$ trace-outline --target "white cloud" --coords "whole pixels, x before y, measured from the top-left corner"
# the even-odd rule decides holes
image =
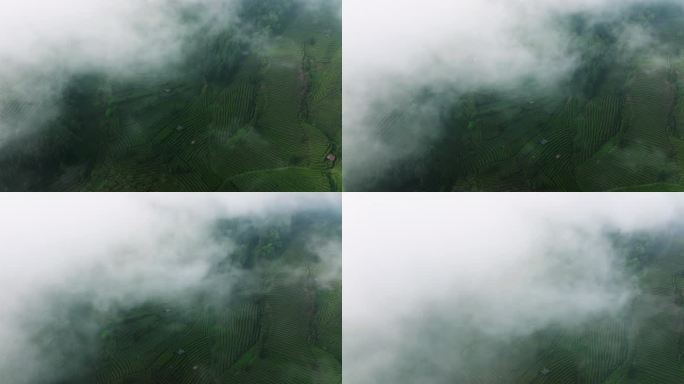
[[[4,245],[0,258],[0,339],[0,375],[5,383],[18,384],[32,383],[52,368],[32,341],[35,323],[48,320],[55,300],[80,300],[100,310],[128,308],[152,299],[167,299],[182,302],[189,292],[218,282],[208,279],[212,266],[231,252],[232,245],[229,239],[217,240],[212,230],[218,218],[270,218],[308,209],[339,210],[340,198],[337,194],[194,194],[10,194],[0,197],[0,243]],[[213,291],[224,293],[230,292],[232,281],[222,276],[219,287]],[[17,366],[30,366],[31,369],[16,370]],[[235,277],[242,272],[235,270]]]
[[[426,149],[426,142],[439,135],[435,110],[418,112],[430,116],[395,124],[390,135],[407,137],[394,144],[377,139],[376,122],[393,108],[404,110],[423,88],[433,92],[450,91],[460,92],[490,87],[505,89],[519,85],[522,81],[532,79],[551,88],[569,75],[579,62],[573,40],[562,22],[564,17],[577,13],[588,15],[596,20],[609,19],[633,4],[658,2],[654,0],[468,0],[453,1],[432,0],[346,0],[343,9],[344,31],[344,91],[343,106],[345,141],[345,171],[347,182],[355,188],[363,189],[364,177],[374,177],[373,172],[381,173],[398,159],[405,159]]]
[[[476,194],[351,194],[345,196],[343,225],[345,378],[353,383],[398,382],[450,382],[454,374],[467,369],[467,359],[458,357],[473,333],[504,341],[540,330],[552,324],[575,325],[596,314],[619,311],[632,294],[633,285],[607,235],[608,230],[630,232],[666,229],[684,210],[684,200],[666,195]],[[424,360],[435,366],[412,370],[410,363]],[[426,379],[426,370],[433,370]],[[434,338],[430,332],[443,336]]]
[[[0,112],[12,100],[37,108],[27,116],[22,116],[19,121],[0,116],[0,143],[12,135],[30,132],[57,113],[57,102],[63,87],[74,74],[95,71],[122,78],[153,72],[160,74],[171,71],[182,57],[182,50],[188,36],[201,27],[225,26],[235,22],[234,0],[72,0],[67,3],[48,0],[2,0],[0,4],[0,69]],[[184,20],[180,10],[194,7],[197,17],[192,21]],[[36,114],[42,118],[36,121]]]

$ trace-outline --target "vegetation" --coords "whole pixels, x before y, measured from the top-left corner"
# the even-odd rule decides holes
[[[42,331],[38,340],[66,377],[60,380],[46,379],[44,383],[97,383],[101,384],[160,383],[260,383],[325,384],[341,382],[341,276],[330,280],[321,278],[325,264],[312,247],[312,238],[339,243],[341,238],[339,213],[313,212],[297,213],[291,221],[276,219],[276,223],[238,219],[220,222],[215,236],[229,239],[236,249],[217,261],[205,285],[176,300],[154,301],[130,308],[103,311],[82,304],[72,305],[67,318],[49,322]]]
[[[422,104],[442,105],[440,119],[441,135],[416,157],[408,158],[377,178],[376,184],[359,188],[377,190],[483,191],[658,191],[684,191],[684,61],[682,41],[684,34],[684,13],[679,6],[661,5],[634,6],[617,20],[597,23],[582,14],[559,22],[571,37],[580,64],[572,77],[558,88],[528,81],[509,90],[485,89],[465,94],[439,94],[417,97],[412,107],[403,106],[378,123],[382,142],[400,143],[402,139],[395,133],[411,123],[411,110],[420,110]],[[624,48],[624,25],[637,25],[653,37],[653,42],[635,51]]]
[[[460,359],[467,361],[467,366],[450,381],[468,383],[499,383],[534,384],[543,383],[572,384],[609,384],[684,383],[684,284],[684,243],[681,227],[659,234],[613,235],[613,241],[627,273],[636,283],[633,295],[621,310],[600,312],[571,324],[553,324],[528,335],[505,338],[480,334],[469,334],[459,339],[468,341],[461,351]],[[488,352],[483,353],[479,346],[484,346]],[[552,312],[558,308],[548,308]]]
[[[59,116],[37,133],[22,136],[4,144],[0,159],[0,190],[93,191],[341,191],[341,25],[338,0],[331,0],[318,7],[307,7],[302,2],[287,0],[243,1],[239,14],[241,22],[221,29],[214,26],[204,28],[186,43],[185,59],[166,73],[146,73],[129,80],[114,79],[99,73],[81,74],[72,78],[63,94]],[[9,104],[0,112],[7,120],[15,115],[41,113],[39,106]],[[187,22],[192,22],[192,13],[188,11]]]

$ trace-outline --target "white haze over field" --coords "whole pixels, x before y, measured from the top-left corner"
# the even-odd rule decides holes
[[[75,74],[96,71],[124,79],[144,73],[163,74],[171,70],[180,58],[186,38],[201,28],[214,27],[220,28],[235,22],[235,0],[71,0],[67,2],[48,0],[1,0],[0,5],[0,112],[11,102],[18,101],[35,109],[18,119],[0,118],[0,142],[24,133],[33,131],[44,122],[58,114],[58,98],[66,82]],[[191,22],[181,20],[181,8],[194,7],[196,19]]]
[[[435,194],[349,194],[345,196],[343,212],[344,283],[343,318],[345,380],[352,383],[451,383],[457,375],[469,370],[478,353],[494,355],[487,345],[466,346],[474,335],[505,342],[554,325],[569,327],[580,324],[595,315],[620,311],[635,291],[635,283],[625,273],[608,236],[608,231],[634,232],[664,230],[684,213],[684,196],[660,194]]]
[[[127,0],[121,1],[99,0],[71,0],[68,4],[47,0],[5,0],[0,5],[0,57],[4,62],[2,74],[8,76],[22,67],[26,69],[53,67],[65,70],[86,69],[111,69],[130,73],[138,65],[161,65],[176,55],[181,39],[191,26],[182,25],[178,11],[180,6],[199,6],[202,23],[222,23],[233,16],[228,12],[221,12],[229,2],[224,0]]]
[[[43,124],[59,114],[59,98],[66,84],[72,76],[92,72],[103,73],[115,79],[129,80],[141,75],[168,76],[181,74],[175,73],[191,37],[202,31],[221,30],[229,26],[240,26],[238,14],[240,0],[71,0],[67,2],[52,0],[0,0],[0,107],[0,145],[9,140],[35,131]],[[303,6],[320,7],[331,0],[298,0]],[[12,116],[14,102],[22,103],[24,110],[19,116]],[[183,12],[192,9],[192,20],[184,19]],[[242,30],[238,27],[234,31],[241,34]]]
[[[32,329],[32,324],[59,321],[50,317],[54,299],[69,301],[73,297],[104,311],[131,307],[149,300],[182,300],[187,292],[208,285],[221,288],[214,291],[230,292],[231,280],[206,281],[211,266],[231,252],[231,245],[212,237],[211,230],[217,219],[243,217],[266,218],[312,208],[340,211],[340,196],[335,194],[191,194],[7,194],[0,198],[0,242],[3,246],[0,261],[0,369],[3,384],[34,384],[38,378],[54,377],[53,369],[31,340],[36,329]],[[324,249],[319,240],[313,239],[311,247],[320,247],[323,261],[330,257],[326,252],[334,253],[339,259],[339,250]]]
[[[437,135],[435,110],[420,111],[428,116],[394,128],[391,136],[406,135],[401,145],[391,145],[377,139],[375,129],[378,119],[388,112],[390,106],[399,106],[416,96],[416,92],[426,88],[437,92],[446,90],[465,91],[488,87],[507,89],[529,79],[551,86],[568,76],[578,63],[572,40],[559,22],[564,17],[580,12],[599,20],[608,19],[635,4],[655,3],[659,0],[457,0],[345,0],[343,11],[344,56],[343,61],[344,83],[343,99],[345,167],[348,182],[356,189],[363,189],[364,179],[391,166],[393,162],[425,149],[426,143]],[[626,48],[637,48],[649,44],[648,36],[628,27],[621,44]]]

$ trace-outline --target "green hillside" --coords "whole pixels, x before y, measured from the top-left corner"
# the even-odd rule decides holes
[[[3,144],[0,154],[0,190],[101,191],[341,191],[341,24],[338,0],[324,1],[320,7],[309,7],[295,0],[241,1],[239,24],[204,27],[185,42],[181,64],[170,64],[165,73],[146,73],[123,79],[100,73],[78,74],[71,79],[61,97],[59,114],[45,126]],[[42,106],[25,103],[6,103],[0,112],[5,122],[43,112]],[[192,23],[191,12],[186,22]]]
[[[411,132],[416,120],[411,117],[427,104],[439,106],[439,137],[424,146],[420,154],[398,162],[393,168],[376,175],[377,182],[366,185],[350,185],[351,189],[451,191],[680,191],[684,189],[684,106],[684,58],[682,54],[684,31],[684,13],[679,5],[657,5],[632,7],[618,18],[600,22],[581,14],[557,21],[571,40],[571,57],[577,57],[578,66],[568,80],[554,86],[529,79],[505,89],[486,89],[465,93],[440,93],[425,91],[409,105],[402,105],[377,123],[378,140],[403,149],[401,132]],[[624,48],[626,25],[641,29],[654,40],[636,50]]]
[[[216,235],[231,239],[225,249],[232,249],[224,259],[217,260],[205,284],[175,299],[150,301],[134,307],[102,311],[82,300],[68,307],[68,315],[46,322],[37,339],[44,352],[44,359],[59,367],[59,379],[45,378],[42,382],[52,384],[71,383],[125,384],[140,383],[246,383],[341,384],[341,276],[329,280],[324,258],[314,251],[311,242],[325,240],[340,243],[340,215],[327,212],[307,212],[294,215],[291,222],[274,217],[275,223],[238,219],[220,223]]]
[[[616,235],[615,240],[630,277],[634,279],[635,286],[634,293],[626,306],[617,312],[597,313],[574,324],[553,324],[537,331],[530,335],[498,338],[474,332],[461,336],[459,347],[454,346],[455,360],[465,361],[465,368],[444,382],[472,383],[559,384],[663,384],[684,382],[684,242],[679,229],[670,233],[658,235]],[[559,308],[548,308],[553,311]]]

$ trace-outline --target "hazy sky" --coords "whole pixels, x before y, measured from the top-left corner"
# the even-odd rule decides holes
[[[473,335],[504,341],[530,334],[552,324],[576,325],[593,315],[620,310],[634,291],[633,281],[623,271],[607,235],[606,230],[630,232],[664,229],[684,212],[684,196],[660,194],[431,194],[346,194],[344,201],[343,241],[344,291],[343,311],[345,379],[353,383],[451,383],[456,375],[471,369],[475,352],[490,356],[496,353],[484,345],[467,346]]]
[[[421,117],[408,118],[406,123],[395,123],[390,134],[395,140],[393,144],[377,138],[377,121],[394,108],[405,111],[407,105],[421,89],[461,92],[486,87],[506,89],[530,79],[552,86],[569,75],[578,63],[577,47],[562,23],[563,17],[580,12],[596,20],[610,19],[632,4],[658,2],[654,0],[465,0],[454,1],[434,0],[345,0],[343,9],[344,31],[344,78],[343,105],[345,144],[345,174],[348,185],[355,189],[363,188],[364,178],[373,178],[396,161],[425,150],[430,141],[439,138],[436,110],[425,107],[415,113]],[[623,44],[641,46],[649,43],[647,36],[632,28],[627,28]],[[406,137],[397,141],[397,136]]]
[[[30,340],[36,330],[26,325],[43,322],[49,323],[54,315],[51,311],[55,299],[68,301],[74,298],[102,310],[127,308],[150,299],[182,300],[185,293],[203,285],[212,265],[231,252],[231,241],[218,241],[210,231],[216,219],[236,217],[260,217],[269,218],[306,209],[340,210],[340,197],[336,194],[192,194],[6,194],[0,198],[0,243],[4,246],[0,256],[0,354],[0,378],[8,384],[30,384],[51,369],[41,353]],[[339,249],[312,238],[311,248],[318,251],[325,263],[334,263],[333,259],[339,259]],[[230,292],[231,281],[222,279],[219,292]],[[31,369],[16,369],[21,366]]]

